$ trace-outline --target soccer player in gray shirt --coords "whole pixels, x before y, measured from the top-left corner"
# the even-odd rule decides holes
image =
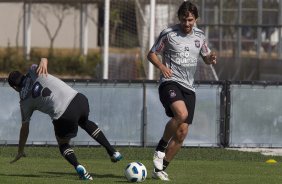
[[[216,55],[209,50],[203,31],[194,26],[198,17],[198,11],[195,5],[188,1],[184,1],[178,9],[178,16],[180,23],[170,27],[162,31],[155,43],[149,52],[147,58],[152,64],[160,70],[161,74],[160,78],[159,95],[161,101],[165,109],[166,113],[171,118],[167,123],[163,135],[156,148],[153,159],[154,169],[152,175],[153,178],[163,180],[169,180],[168,175],[165,170],[168,165],[180,149],[188,133],[189,125],[191,125],[193,119],[196,99],[195,95],[194,76],[199,58],[201,56],[206,64],[216,64]],[[160,61],[158,55],[162,56]]]
[[[75,137],[77,135],[78,127],[79,126],[86,131],[89,135],[103,146],[107,150],[112,162],[116,162],[122,159],[122,155],[112,147],[103,133],[96,124],[88,119],[89,113],[89,106],[88,99],[83,94],[79,93],[61,80],[47,73],[47,59],[43,58],[38,66],[34,64],[31,66],[27,74],[25,75],[18,71],[14,71],[9,74],[8,81],[11,87],[18,91],[20,96],[20,106],[22,118],[22,123],[18,148],[18,153],[15,158],[11,163],[15,162],[25,155],[24,149],[29,133],[29,125],[30,119],[34,111],[37,110],[49,115],[53,121],[56,138],[59,146],[59,149],[62,155],[76,170],[80,178],[84,180],[91,180],[93,179],[83,166],[79,163],[74,153],[74,151],[69,144],[71,138]]]

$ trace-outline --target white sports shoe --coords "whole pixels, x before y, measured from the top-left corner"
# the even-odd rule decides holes
[[[76,168],[76,170],[78,174],[80,179],[83,180],[93,180],[92,176],[90,175],[82,165],[78,165]]]
[[[114,153],[111,157],[111,161],[113,162],[117,162],[123,159],[123,156],[119,153],[121,152],[116,151],[118,152],[114,152]]]
[[[165,156],[165,153],[160,151],[155,151],[153,158],[153,163],[155,168],[159,170],[163,170],[163,160]]]
[[[153,170],[152,174],[152,178],[155,179],[157,179],[165,181],[170,181],[169,177],[168,179],[168,174],[164,171],[155,172],[155,170]]]

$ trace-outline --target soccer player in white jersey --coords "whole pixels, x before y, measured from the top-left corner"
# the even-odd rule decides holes
[[[195,5],[188,1],[184,1],[180,6],[178,10],[178,15],[179,23],[162,31],[147,56],[148,60],[156,67],[160,70],[161,74],[160,78],[159,95],[161,101],[165,109],[167,116],[172,117],[167,123],[163,135],[156,148],[153,159],[154,169],[152,175],[153,178],[163,180],[169,180],[168,175],[165,171],[166,168],[180,149],[188,133],[189,125],[191,125],[193,119],[196,99],[195,95],[194,80],[194,75],[200,55],[206,64],[216,64],[216,55],[210,51],[207,45],[204,32],[196,27],[196,21],[198,17],[198,11]],[[163,57],[159,59],[158,55]]]
[[[89,113],[89,106],[88,99],[83,94],[79,93],[61,80],[47,73],[47,59],[43,58],[38,66],[33,64],[26,75],[23,74],[18,71],[14,71],[9,74],[8,81],[11,87],[18,91],[20,96],[20,104],[22,120],[22,124],[20,132],[20,136],[18,148],[18,153],[11,163],[15,162],[25,155],[24,149],[29,133],[29,125],[30,119],[34,111],[37,110],[47,114],[52,118],[56,137],[59,147],[59,149],[63,157],[72,165],[73,165],[78,174],[80,179],[87,180],[91,180],[93,179],[83,166],[79,163],[73,150],[69,144],[71,138],[75,137],[77,135],[78,127],[79,126],[86,131],[89,135],[103,146],[106,150],[110,157],[112,162],[116,162],[122,159],[122,155],[112,147],[103,133],[96,124],[88,119]]]

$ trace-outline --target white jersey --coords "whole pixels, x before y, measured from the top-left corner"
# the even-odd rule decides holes
[[[191,34],[184,34],[181,30],[179,23],[162,31],[159,36],[155,43],[151,49],[151,52],[162,55],[162,61],[166,66],[172,70],[172,77],[166,79],[161,73],[160,79],[160,83],[167,81],[174,81],[178,83],[188,89],[195,91],[194,82],[194,75],[196,71],[198,60],[200,56],[204,57],[210,54],[210,50],[207,45],[203,30],[193,27]]]
[[[20,103],[22,119],[23,122],[29,122],[32,115],[35,110],[38,110],[49,115],[53,119],[58,119],[65,111],[72,100],[78,92],[59,79],[49,74],[47,75],[38,76],[36,73],[37,65],[32,65],[32,66],[26,76],[24,81],[24,85],[20,92]]]

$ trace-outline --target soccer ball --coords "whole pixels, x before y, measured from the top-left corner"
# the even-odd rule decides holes
[[[124,174],[128,181],[131,182],[141,182],[145,180],[147,176],[147,172],[146,168],[142,163],[138,162],[132,162],[128,164],[125,169]]]

